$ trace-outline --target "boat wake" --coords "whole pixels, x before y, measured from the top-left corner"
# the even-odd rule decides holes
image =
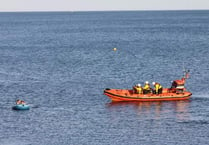
[[[196,99],[203,98],[209,99],[209,94],[192,94],[194,95],[190,98]]]

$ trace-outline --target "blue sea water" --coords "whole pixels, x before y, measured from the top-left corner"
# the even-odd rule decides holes
[[[132,145],[141,144],[152,145],[174,144],[189,145],[208,144],[209,136],[209,38],[209,11],[127,11],[125,12],[48,12],[14,13],[0,13],[0,107],[1,113],[0,124],[0,145],[7,145],[110,145]],[[192,98],[188,101],[111,103],[108,97],[103,95],[103,89],[108,88],[132,88],[133,84],[155,81],[159,82],[165,87],[170,87],[171,81],[182,77],[184,68],[189,69],[191,74],[186,83],[187,89],[193,93]],[[17,99],[24,99],[31,107],[29,111],[15,111],[11,109]],[[112,50],[117,47],[117,51]]]

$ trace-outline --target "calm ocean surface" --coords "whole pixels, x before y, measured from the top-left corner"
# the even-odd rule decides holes
[[[0,145],[118,145],[203,145],[208,144],[209,138],[209,11],[134,11],[132,12],[98,12],[22,13],[0,13],[0,108],[1,112],[0,123]],[[184,67],[190,69],[191,76],[186,85],[187,89],[193,93],[192,97],[189,101],[149,102],[111,103],[109,98],[103,95],[104,88],[132,88],[133,84],[149,81],[158,81],[165,87],[170,87],[171,81],[182,77]],[[28,111],[15,111],[11,109],[17,99],[24,99],[32,108]],[[112,51],[115,46],[117,51]]]

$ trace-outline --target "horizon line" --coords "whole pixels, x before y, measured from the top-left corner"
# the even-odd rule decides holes
[[[138,11],[208,11],[209,9],[154,9],[152,10],[24,10],[10,11],[0,11],[0,13],[5,13],[9,12],[8,13],[12,12],[11,13],[15,12],[19,13],[18,12],[22,13],[20,12],[120,12],[127,11],[125,12]]]

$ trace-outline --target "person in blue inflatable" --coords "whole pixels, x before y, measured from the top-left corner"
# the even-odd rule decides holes
[[[21,100],[17,99],[19,100],[16,100],[16,104],[18,105],[21,104]]]
[[[25,101],[21,100],[21,104],[25,105],[26,104]]]
[[[24,104],[22,105],[26,104],[23,100],[19,100],[19,98],[16,102],[17,105]]]

